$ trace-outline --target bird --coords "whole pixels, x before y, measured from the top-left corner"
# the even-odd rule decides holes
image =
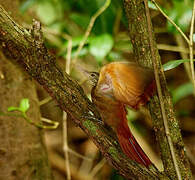
[[[91,95],[92,101],[95,105],[100,114],[101,117],[105,124],[111,127],[116,134],[120,145],[122,150],[126,156],[140,164],[141,164],[148,168],[153,165],[151,161],[142,149],[136,140],[131,131],[128,125],[126,107],[129,107],[135,110],[137,110],[148,102],[155,92],[156,88],[155,80],[153,70],[146,67],[141,66],[136,63],[132,62],[113,62],[105,65],[101,68],[99,73],[95,72],[89,72],[90,79],[92,86]]]

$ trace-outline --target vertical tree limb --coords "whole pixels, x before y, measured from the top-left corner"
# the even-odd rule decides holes
[[[24,119],[20,117],[9,116],[0,116],[0,179],[26,179],[31,180],[35,179],[40,180],[51,180],[53,179],[50,166],[49,166],[47,154],[45,147],[43,143],[42,135],[42,131],[27,123]],[[41,119],[40,111],[38,103],[38,98],[36,93],[36,89],[34,85],[18,67],[9,62],[5,56],[0,51],[0,111],[6,112],[8,107],[13,106],[18,106],[22,98],[28,98],[30,102],[30,108],[28,112],[28,117],[35,122],[40,123],[40,117]],[[27,18],[22,19],[18,12],[19,0],[11,1],[13,0],[0,0],[0,4],[3,4],[10,11],[16,20],[21,21]]]
[[[165,109],[165,105],[163,99],[162,91],[161,87],[160,80],[158,72],[158,67],[156,61],[155,56],[152,56],[152,60],[153,64],[154,72],[156,83],[159,100],[162,116],[164,126],[168,143],[171,155],[173,162],[174,167],[178,178],[178,180],[182,180],[181,178],[181,174],[176,157],[174,149],[172,140],[170,134],[170,132],[168,124],[168,119],[166,115]],[[149,39],[151,52],[153,55],[155,50],[154,46],[154,42],[152,37],[153,37],[152,31],[152,27],[149,10],[148,3],[148,2],[149,1],[145,0],[144,1],[146,12],[147,25],[148,29]]]
[[[134,50],[135,57],[137,57],[137,61],[142,64],[151,68],[153,63],[156,63],[156,67],[158,72],[158,75],[160,80],[160,84],[162,92],[162,99],[165,106],[165,111],[166,117],[168,121],[168,127],[170,131],[170,135],[166,132],[163,121],[162,114],[158,97],[156,96],[152,99],[150,105],[150,109],[153,121],[155,133],[161,150],[161,155],[163,162],[166,174],[172,179],[177,179],[177,175],[172,157],[168,139],[169,135],[173,143],[174,151],[180,171],[181,171],[181,175],[183,179],[191,179],[192,177],[188,160],[185,155],[184,146],[179,128],[178,121],[176,120],[170,95],[168,91],[166,81],[163,70],[161,65],[160,58],[154,36],[154,34],[152,31],[152,37],[148,31],[147,19],[146,18],[144,2],[141,0],[124,0],[124,5],[126,12],[129,24],[129,33]],[[153,51],[152,53],[150,41],[151,37],[153,42]],[[151,62],[153,58],[156,62]]]

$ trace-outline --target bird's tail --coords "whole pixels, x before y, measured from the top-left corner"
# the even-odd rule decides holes
[[[148,167],[153,164],[144,152],[132,134],[128,126],[126,118],[125,120],[122,120],[120,124],[117,128],[117,135],[119,142],[120,145],[124,153],[131,159],[147,167],[148,169]]]

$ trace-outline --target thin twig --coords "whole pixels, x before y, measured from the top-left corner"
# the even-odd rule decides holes
[[[82,161],[78,170],[79,173],[84,173],[85,171],[85,174],[90,174],[91,171],[94,164],[94,161],[93,160],[97,157],[98,149],[96,148],[95,147],[93,143],[93,141],[92,143],[89,139],[85,144],[85,155],[86,155],[92,159],[92,161],[91,162],[84,160]]]
[[[65,112],[63,112],[63,149],[65,157],[66,170],[67,174],[67,180],[71,180],[70,164],[69,160],[68,147],[68,143],[67,128],[67,113]]]
[[[98,10],[95,14],[91,17],[90,22],[86,30],[83,38],[79,45],[79,46],[75,54],[75,58],[72,60],[72,64],[74,64],[77,59],[79,54],[85,43],[91,31],[96,19],[97,19],[97,17],[103,13],[107,8],[110,4],[111,0],[106,0],[105,4],[99,9]]]
[[[80,154],[73,150],[69,147],[68,148],[69,153],[71,153],[80,158],[88,161],[92,161],[94,160],[90,158]]]
[[[50,150],[49,153],[49,159],[51,163],[52,167],[58,170],[63,174],[67,174],[67,170],[64,166],[64,161],[59,154],[52,150]],[[76,168],[73,164],[70,164],[71,171],[73,179],[80,180],[91,180],[90,176],[87,174],[81,173],[83,172],[79,173],[78,172],[77,166]]]
[[[93,178],[101,168],[105,165],[106,161],[104,157],[98,164],[94,167],[89,175],[92,179]]]
[[[51,101],[52,99],[50,96],[40,101],[39,102],[39,106],[41,106]]]
[[[176,25],[174,21],[169,18],[160,7],[155,1],[156,0],[151,0],[157,8],[162,14],[164,16],[165,16],[170,23],[175,26],[175,27],[181,34],[187,42],[189,44],[190,44],[190,40],[188,38],[184,33],[179,26]]]
[[[152,30],[152,26],[151,22],[149,9],[148,4],[148,0],[144,0],[145,7],[146,11],[146,17],[148,26],[149,40],[151,49],[152,59],[154,69],[154,73],[156,82],[157,90],[160,102],[160,104],[163,120],[166,133],[166,134],[168,141],[170,149],[173,162],[177,176],[179,180],[182,180],[181,172],[180,171],[176,157],[174,150],[174,148],[172,140],[170,136],[170,131],[169,129],[168,122],[166,114],[165,107],[163,99],[162,91],[160,82],[160,78],[158,72],[158,68],[154,54],[154,48]]]
[[[192,14],[191,24],[190,31],[190,37],[189,35],[190,41],[189,45],[190,59],[191,70],[192,82],[195,90],[195,77],[194,68],[193,53],[193,39],[194,27],[195,11],[195,0],[194,1],[194,2]]]
[[[118,7],[115,20],[114,22],[113,33],[114,37],[116,37],[117,36],[119,32],[120,24],[122,16],[122,8],[120,7]]]
[[[180,34],[176,34],[178,35],[175,35],[176,43],[181,47],[185,48],[185,44],[186,44],[184,39],[183,38]],[[192,80],[190,68],[190,62],[185,62],[184,65],[185,70],[189,79],[190,79],[191,82]],[[189,59],[188,55],[189,53],[189,49],[188,47],[188,52],[187,53],[181,52],[180,53],[181,58],[182,56],[182,59]]]
[[[56,129],[58,127],[59,123],[55,121],[54,121],[41,117],[41,120],[44,122],[46,122],[53,125],[49,126],[47,126],[33,121],[25,114],[27,113],[22,112],[21,114],[21,112],[17,114],[9,112],[8,113],[0,112],[0,116],[4,116],[17,117],[23,118],[29,123],[33,125],[38,128],[45,129]]]
[[[41,125],[41,128],[48,129],[56,129],[58,127],[59,123],[60,122],[54,121],[53,121],[49,119],[42,117],[41,116],[41,121],[44,122],[49,123],[47,124],[52,124],[54,125],[50,126]]]
[[[66,61],[66,73],[69,74],[70,74],[70,70],[71,58],[72,44],[72,40],[70,37],[68,40],[68,45],[67,50],[68,48],[67,52]]]
[[[176,52],[184,53],[189,54],[189,48],[187,48],[180,46],[176,46],[165,44],[157,44],[157,48],[160,50],[164,50]],[[182,58],[184,59],[188,59],[187,56],[186,58]],[[195,51],[193,51],[193,54],[195,54]]]
[[[63,112],[63,147],[65,158],[66,167],[67,175],[67,180],[71,180],[70,164],[69,159],[68,146],[68,142],[67,125],[67,113],[65,112]],[[69,36],[68,38],[68,45],[66,59],[66,73],[69,74],[70,72],[71,55],[72,47],[72,40]]]

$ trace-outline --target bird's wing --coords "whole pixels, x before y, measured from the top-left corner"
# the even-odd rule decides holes
[[[146,88],[150,85],[154,78],[152,70],[142,67],[141,67],[134,63],[117,63],[119,64],[114,64],[112,65],[116,67],[115,68],[109,67],[112,68],[112,71],[108,71],[108,72],[112,78],[112,84],[114,97],[118,100],[122,102],[131,107],[135,107],[140,100],[141,96],[144,92]]]

